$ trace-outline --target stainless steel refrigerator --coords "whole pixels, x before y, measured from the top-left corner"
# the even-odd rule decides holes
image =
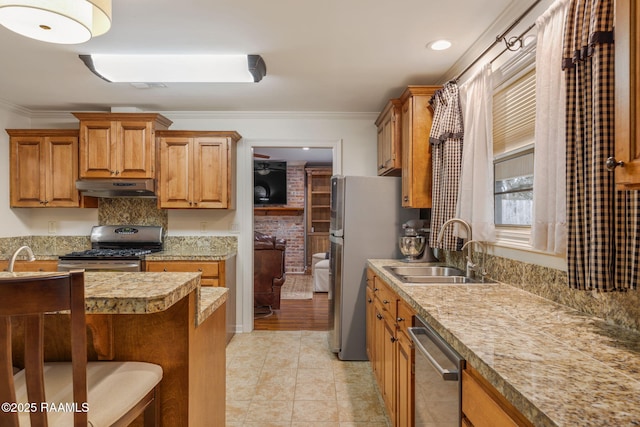
[[[419,218],[419,209],[405,209],[401,207],[401,179],[397,177],[384,177],[342,176],[337,175],[331,178],[330,254],[329,325],[329,344],[331,349],[342,360],[367,360],[366,349],[365,293],[366,287],[366,260],[388,258],[397,259],[402,257],[399,250],[398,239],[402,231],[402,224],[411,219]]]

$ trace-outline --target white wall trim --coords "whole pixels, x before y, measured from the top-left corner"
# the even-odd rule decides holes
[[[237,312],[241,313],[241,325],[240,329],[244,332],[251,332],[253,328],[253,226],[254,222],[253,211],[253,176],[247,172],[243,174],[247,176],[237,176],[237,210],[241,212],[238,245],[237,283],[241,285],[240,292],[238,291]],[[333,174],[342,174],[342,140],[328,139],[252,139],[248,138],[242,140],[238,147],[238,162],[243,167],[238,167],[238,171],[253,171],[253,147],[267,147],[290,148],[300,147],[323,148],[332,148],[333,162]]]

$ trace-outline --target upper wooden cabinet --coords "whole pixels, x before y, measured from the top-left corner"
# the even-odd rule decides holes
[[[80,169],[79,173],[81,178],[155,178],[155,131],[166,129],[173,123],[164,116],[154,113],[73,113],[80,121],[79,141],[80,151]]]
[[[38,130],[29,130],[7,129],[10,139],[10,201],[11,207],[80,207],[80,197],[75,185],[78,176],[78,130],[54,130],[50,129]]]
[[[615,0],[615,7],[615,104],[615,131],[616,135],[615,146],[615,161],[624,163],[615,168],[615,181],[619,189],[640,189],[640,97],[638,93],[640,86],[640,8],[631,0]]]
[[[440,86],[408,86],[400,98],[402,105],[401,111],[402,171],[402,206],[408,208],[432,208],[432,176],[431,149],[429,140],[433,114],[428,102]]]
[[[157,131],[159,158],[158,183],[158,208],[209,208],[230,209],[234,207],[232,196],[234,192],[235,162],[236,143],[241,137],[236,131]]]
[[[378,166],[377,171],[377,175],[400,176],[402,171],[400,120],[402,106],[399,99],[391,99],[380,114],[375,123],[377,127]]]

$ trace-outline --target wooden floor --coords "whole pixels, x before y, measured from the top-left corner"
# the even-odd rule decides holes
[[[281,305],[279,310],[273,310],[272,314],[261,318],[258,314],[254,319],[254,330],[271,330],[292,331],[297,330],[320,331],[326,331],[329,329],[328,322],[328,314],[329,310],[327,293],[314,293],[313,299],[309,300],[281,300]]]

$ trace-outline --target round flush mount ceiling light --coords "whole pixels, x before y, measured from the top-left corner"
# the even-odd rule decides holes
[[[85,42],[108,31],[111,25],[111,0],[0,0],[0,24],[9,29],[24,36],[45,42],[63,44],[76,44]]]
[[[429,43],[428,46],[429,48],[436,51],[445,50],[451,47],[452,43],[450,41],[443,39]]]

